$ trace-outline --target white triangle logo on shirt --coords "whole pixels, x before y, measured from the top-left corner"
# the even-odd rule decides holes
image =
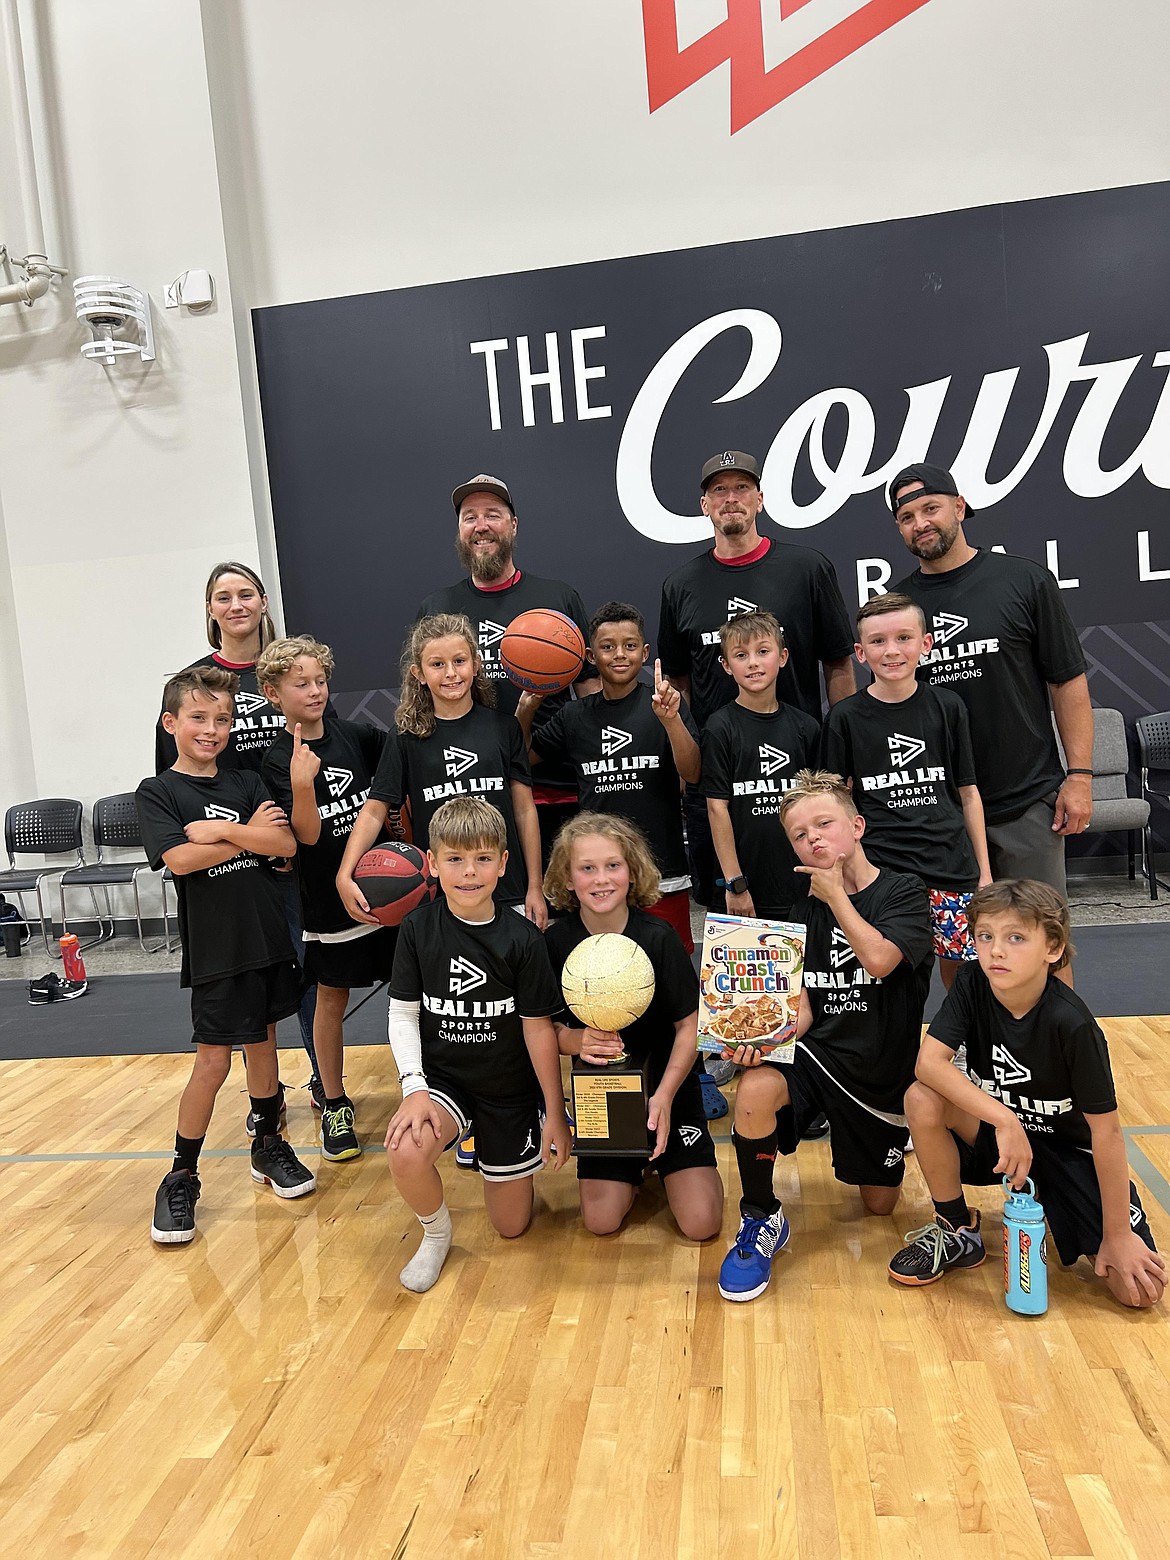
[[[633,739],[632,734],[619,728],[605,726],[602,731],[601,736],[602,754],[609,756],[630,745]]]
[[[450,990],[452,994],[460,996],[485,984],[488,976],[484,972],[464,957],[453,957],[450,962]]]
[[[838,927],[833,927],[831,935],[829,955],[830,963],[835,969],[857,959],[856,956],[846,936]]]
[[[736,597],[728,599],[727,605],[728,619],[747,613],[759,611],[758,604]]]
[[[892,763],[900,768],[925,753],[926,742],[894,732],[887,740]]]
[[[236,823],[240,822],[240,814],[234,810],[213,804],[205,804],[205,819],[228,821]]]
[[[758,750],[761,776],[767,777],[786,767],[790,761],[790,755],[782,750],[767,744],[760,744]]]
[[[325,769],[324,774],[330,795],[336,798],[340,797],[351,786],[353,779],[353,773],[344,768],[332,767]]]
[[[268,704],[268,700],[261,693],[245,692],[241,691],[236,694],[234,702],[237,716],[246,717],[250,715],[260,708]]]
[[[450,777],[457,777],[473,766],[478,762],[478,755],[455,747],[443,749],[443,755],[446,765],[446,774]]]
[[[967,618],[943,612],[933,614],[932,618],[933,636],[935,642],[945,644],[968,628],[970,622]]]
[[[995,1044],[992,1048],[993,1074],[999,1084],[1004,1085],[1027,1082],[1033,1077],[1030,1069],[1021,1064],[1004,1046]]]
[[[506,627],[491,620],[481,620],[479,624],[478,639],[481,647],[486,648],[496,644],[501,640],[506,631]]]

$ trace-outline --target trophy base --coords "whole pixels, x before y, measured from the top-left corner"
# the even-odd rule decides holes
[[[585,1157],[650,1157],[651,1149],[647,1125],[648,1102],[647,1063],[637,1064],[626,1059],[595,1066],[574,1057],[570,1074],[575,1131],[574,1154]]]

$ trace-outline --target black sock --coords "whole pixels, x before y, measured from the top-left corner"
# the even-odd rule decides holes
[[[341,1095],[335,1098],[326,1097],[326,1109],[335,1110],[348,1103],[347,1097],[343,1091]]]
[[[972,1222],[970,1211],[964,1197],[961,1195],[954,1200],[943,1202],[935,1200],[934,1205],[937,1214],[948,1221],[952,1228],[957,1229],[970,1226]]]
[[[777,1133],[774,1126],[771,1133],[761,1138],[746,1138],[733,1130],[733,1138],[742,1189],[741,1209],[751,1208],[768,1217],[779,1209],[781,1202],[774,1196],[772,1181],[775,1161],[778,1149]]]
[[[201,1137],[193,1139],[184,1137],[176,1131],[175,1146],[175,1158],[171,1171],[185,1169],[195,1175],[198,1171],[198,1158],[206,1137]]]
[[[280,1095],[279,1091],[268,1098],[258,1098],[250,1095],[250,1102],[255,1124],[256,1140],[258,1144],[265,1137],[279,1135]]]

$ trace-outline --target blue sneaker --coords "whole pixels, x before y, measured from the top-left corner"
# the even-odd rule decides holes
[[[478,1160],[475,1148],[474,1126],[472,1127],[457,1144],[455,1152],[455,1161],[458,1168],[475,1171],[478,1167]]]
[[[719,1292],[724,1299],[735,1302],[751,1301],[764,1292],[770,1281],[773,1256],[787,1245],[790,1237],[790,1225],[781,1208],[766,1217],[751,1217],[743,1213],[735,1244],[722,1263],[719,1278]]]

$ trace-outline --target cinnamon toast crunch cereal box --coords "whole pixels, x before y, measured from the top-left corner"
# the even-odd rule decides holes
[[[749,1043],[779,1061],[790,1061],[794,1054],[796,1023],[802,986],[805,927],[801,924],[710,914],[705,918],[700,975],[698,1051],[715,1055]]]

